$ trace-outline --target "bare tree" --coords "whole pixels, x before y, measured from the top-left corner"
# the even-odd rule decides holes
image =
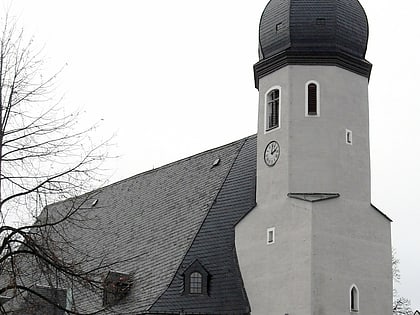
[[[85,192],[92,190],[92,185],[100,177],[98,171],[101,164],[107,156],[106,152],[107,146],[103,143],[96,145],[92,142],[89,136],[96,126],[78,131],[79,119],[78,113],[67,114],[54,97],[56,77],[60,72],[44,77],[43,58],[34,46],[32,39],[27,40],[23,31],[17,27],[16,20],[7,15],[0,22],[0,181],[0,312],[7,313],[10,305],[25,307],[32,301],[37,300],[31,307],[39,306],[41,301],[50,303],[56,310],[79,314],[84,312],[66,302],[69,298],[68,291],[65,296],[58,291],[50,291],[45,288],[53,288],[82,286],[94,292],[100,290],[102,284],[99,274],[105,266],[103,262],[73,246],[71,230],[87,228],[88,214],[85,210],[87,201],[91,202],[93,195]],[[34,282],[46,285],[44,289],[34,286]],[[17,218],[21,221],[19,225],[9,224]],[[52,313],[44,304],[43,313]],[[22,314],[37,313],[33,311],[22,310]],[[50,205],[63,200],[58,206]]]
[[[393,249],[392,256],[392,268],[394,285],[393,296],[393,314],[396,315],[413,315],[413,312],[411,308],[411,301],[408,299],[400,296],[395,288],[395,283],[399,282],[401,278],[401,276],[398,264],[399,264],[399,259],[397,258],[395,249]]]

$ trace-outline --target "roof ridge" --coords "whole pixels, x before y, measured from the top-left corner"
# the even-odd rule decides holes
[[[241,139],[231,143],[231,144],[236,143],[242,141],[242,143],[238,149],[234,158],[227,173],[220,186],[217,193],[214,198],[212,202],[207,209],[207,212],[202,221],[194,236],[191,240],[189,245],[181,259],[173,275],[171,280],[167,286],[151,305],[147,309],[149,312],[153,307],[165,293],[170,287],[176,277],[177,273],[180,268],[182,263],[190,250],[193,244],[204,224],[219,195],[221,190],[230,174],[237,159],[246,142],[250,139],[257,135],[252,135]]]

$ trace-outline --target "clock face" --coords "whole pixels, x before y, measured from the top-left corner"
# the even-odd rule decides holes
[[[265,162],[268,166],[272,166],[276,163],[279,158],[280,154],[280,145],[275,141],[271,141],[267,146],[264,153],[264,158]]]

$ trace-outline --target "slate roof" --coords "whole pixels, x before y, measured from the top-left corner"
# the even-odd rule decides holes
[[[234,227],[255,205],[255,198],[256,148],[256,138],[252,138],[245,141],[232,166],[216,198],[185,257],[169,287],[153,305],[150,311],[175,311],[186,310],[201,314],[246,314],[250,311],[236,256]],[[182,295],[183,285],[183,273],[188,266],[197,259],[204,266],[211,276],[209,291],[209,296],[198,296]]]
[[[129,295],[110,310],[108,314],[179,314],[182,310],[187,314],[249,314],[249,305],[237,262],[234,238],[234,225],[255,206],[256,135],[210,150],[115,183],[89,194],[88,208],[84,216],[84,227],[69,232],[73,247],[82,249],[97,259],[89,259],[85,267],[95,267],[102,258],[104,264],[112,263],[112,270],[133,275],[134,282]],[[190,296],[183,293],[183,270],[197,259],[210,274],[209,294],[205,296]],[[102,298],[77,287],[73,292],[77,308],[86,311],[94,311],[102,306]],[[63,202],[49,207],[54,211],[63,207]],[[220,159],[220,164],[213,166],[215,159]]]
[[[318,51],[327,52],[333,52],[340,51],[351,55],[357,58],[364,59],[367,47],[368,37],[368,23],[366,15],[358,0],[271,0],[267,5],[261,17],[259,34],[260,42],[260,59],[268,58],[282,51],[287,50],[313,53]]]
[[[288,65],[310,65],[337,66],[365,77],[369,79],[372,66],[365,58],[368,40],[368,21],[364,10],[358,0],[270,0],[264,10],[260,20],[259,31],[259,54],[260,60],[254,66],[254,75],[255,87],[259,89],[259,80],[263,77]]]

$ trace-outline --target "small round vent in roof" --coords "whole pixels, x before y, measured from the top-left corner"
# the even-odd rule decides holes
[[[218,158],[213,162],[212,167],[215,167],[219,165],[221,160],[219,159],[221,158]]]
[[[97,199],[93,200],[93,201],[91,205],[91,207],[95,207],[98,202],[98,199]]]

